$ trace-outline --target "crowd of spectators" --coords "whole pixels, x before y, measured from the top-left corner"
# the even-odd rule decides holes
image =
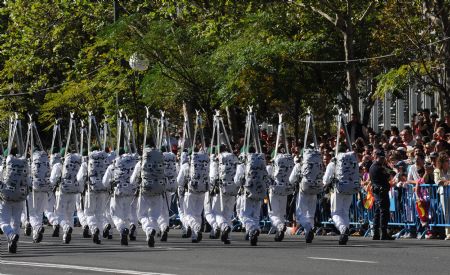
[[[439,208],[442,212],[446,224],[450,224],[450,193],[445,186],[450,185],[449,157],[450,153],[450,112],[441,118],[436,114],[431,114],[429,109],[424,109],[411,117],[411,124],[399,130],[396,126],[376,132],[372,129],[361,124],[356,115],[352,114],[351,118],[346,127],[351,143],[352,149],[358,156],[361,180],[360,208],[363,199],[370,190],[370,180],[367,174],[374,159],[372,154],[376,150],[383,150],[392,176],[390,196],[394,205],[392,208],[398,212],[400,208],[405,214],[403,220],[408,222],[417,223],[417,228],[410,228],[403,237],[415,237],[420,233],[429,238],[444,238],[450,241],[450,227],[446,227],[444,232],[436,227],[430,227],[429,219],[432,215],[413,215],[418,212],[414,210],[420,205],[427,210],[427,204],[430,198],[430,188],[425,188],[422,184],[439,185],[436,195],[439,201]],[[319,148],[322,155],[324,167],[331,161],[335,153],[336,146],[346,146],[345,131],[341,129],[339,138],[333,133],[324,133],[317,136]],[[268,163],[273,158],[277,136],[276,132],[269,132],[262,128],[260,135],[263,153],[267,155]],[[290,153],[296,156],[296,160],[300,160],[303,145],[300,141],[292,137],[287,137],[288,146]],[[233,145],[233,150],[237,155],[241,152],[244,142],[244,137]],[[279,145],[279,152],[283,151],[285,147],[283,140]],[[287,213],[292,212],[288,207]],[[327,207],[323,206],[325,213]]]

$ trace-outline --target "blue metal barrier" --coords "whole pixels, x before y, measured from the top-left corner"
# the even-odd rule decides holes
[[[416,207],[417,196],[415,190],[415,185],[409,184],[407,187],[391,188],[390,195],[390,200],[391,204],[390,211],[390,219],[388,226],[392,228],[396,227],[401,229],[397,234],[397,237],[409,232],[414,231],[416,227],[420,222]],[[450,186],[439,186],[436,184],[420,184],[420,198],[425,202],[428,217],[426,226],[431,229],[434,227],[450,227]],[[364,207],[364,200],[368,194],[364,190],[353,196],[353,201],[349,210],[350,224],[357,229],[366,224],[373,225],[374,206],[369,210]],[[318,195],[318,202],[321,218],[321,225],[334,224],[330,216],[324,215],[323,206],[320,202],[323,195]],[[369,236],[371,230],[368,230],[366,236]]]

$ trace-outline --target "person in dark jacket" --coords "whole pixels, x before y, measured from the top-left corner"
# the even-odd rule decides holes
[[[387,227],[390,215],[389,210],[390,206],[389,195],[390,184],[389,183],[390,178],[390,174],[385,164],[386,163],[384,151],[378,149],[375,153],[375,162],[370,166],[369,173],[372,185],[374,197],[375,197],[375,214],[373,224],[374,233],[373,236],[373,240],[393,240],[393,238],[387,234]],[[380,235],[380,228],[381,230],[381,238]]]
[[[348,134],[350,135],[350,139],[352,143],[356,141],[358,138],[362,138],[365,140],[366,138],[364,134],[363,123],[362,125],[358,119],[358,118],[357,114],[353,113],[351,116],[351,122],[350,120],[347,124]]]

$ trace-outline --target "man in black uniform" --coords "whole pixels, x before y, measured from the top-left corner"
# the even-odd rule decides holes
[[[372,185],[374,197],[375,197],[375,214],[373,223],[373,227],[374,231],[373,240],[380,240],[380,233],[379,229],[381,229],[381,240],[392,240],[395,239],[387,235],[387,227],[390,215],[389,210],[390,206],[389,195],[390,184],[389,183],[390,175],[386,166],[385,165],[385,156],[384,151],[378,149],[375,153],[375,162],[370,166],[369,173]]]

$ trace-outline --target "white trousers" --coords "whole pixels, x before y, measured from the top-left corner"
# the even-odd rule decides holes
[[[244,204],[245,196],[241,195],[237,195],[236,198],[236,214],[239,220],[242,222],[242,215],[244,207],[243,208]]]
[[[15,234],[20,234],[20,230],[21,216],[24,206],[25,201],[13,202],[8,202],[0,200],[0,227],[4,233],[9,239]]]
[[[262,201],[260,200],[256,200],[248,198],[244,198],[242,202],[243,203],[242,220],[247,232],[250,232],[255,230],[259,231],[260,229],[260,224],[259,226],[260,220],[261,207]]]
[[[136,207],[138,199],[134,199],[134,196],[112,196],[110,204],[110,211],[112,219],[117,230],[121,233],[123,229],[128,228],[132,224],[137,225],[137,209]]]
[[[153,196],[141,194],[138,199],[138,218],[142,225],[142,229],[147,237],[154,230],[158,232],[159,230],[162,231],[166,230],[169,225],[168,220],[168,212],[165,199],[162,195],[157,195]]]
[[[296,206],[296,221],[301,224],[307,233],[311,230],[314,224],[314,219],[316,210],[317,202],[317,194],[307,194],[299,192],[297,197]]]
[[[31,225],[33,228],[33,230],[37,230],[43,225],[42,220],[43,222],[43,213],[50,208],[48,207],[50,193],[44,192],[34,192],[34,195],[32,195],[30,200],[29,201],[29,209],[30,221]],[[56,216],[53,212],[52,214],[53,218],[53,222],[54,221]],[[34,199],[34,204],[33,201],[33,197]]]
[[[86,216],[85,211],[84,209],[83,211],[81,199],[81,194],[77,194],[76,201],[76,206],[77,216],[80,223],[82,227],[88,225]],[[84,200],[86,199],[85,197]]]
[[[217,215],[220,210],[218,208],[218,195],[214,196],[210,196],[209,192],[205,192],[204,207],[204,213],[206,221],[208,222],[212,229],[213,231],[217,228],[219,228],[218,224],[216,220]]]
[[[271,221],[272,227],[277,229],[279,231],[283,231],[285,224],[285,219],[287,204],[287,196],[273,194],[271,190],[269,193],[270,203],[271,203],[268,211],[269,217]]]
[[[184,227],[188,227],[187,222],[185,218],[184,201],[185,197],[183,196],[178,196],[178,206],[177,204],[178,210],[178,214],[180,221]]]
[[[96,229],[102,230],[108,223],[105,213],[106,212],[106,208],[109,203],[109,199],[110,197],[108,192],[96,192],[90,191],[86,192],[85,201],[85,209],[84,213],[86,218],[86,222],[90,229],[93,234]]]
[[[331,206],[331,215],[336,228],[337,228],[342,235],[349,226],[350,219],[349,218],[349,210],[353,199],[353,195],[349,195],[341,194],[336,192],[332,192],[330,200]]]
[[[200,231],[202,222],[202,217],[201,215],[204,207],[205,193],[195,193],[185,192],[185,198],[184,203],[185,219],[188,226],[190,226],[193,231],[192,237],[195,238],[196,236],[196,232]]]
[[[62,193],[58,190],[56,193],[56,213],[58,220],[57,224],[59,224],[65,232],[70,228],[74,226],[74,222],[73,215],[75,211],[78,198],[80,194],[76,193]]]
[[[46,207],[44,209],[44,213],[48,220],[49,224],[54,225],[56,225],[58,222],[58,218],[56,214],[55,208],[56,204],[56,194],[55,194],[52,192],[48,192],[47,201]]]
[[[217,203],[216,203],[218,211],[217,210],[216,221],[219,227],[222,231],[228,226],[231,228],[232,226],[232,219],[234,212],[234,206],[236,202],[236,198],[235,196],[231,196],[223,195],[223,193],[222,196],[218,195],[217,198]]]

